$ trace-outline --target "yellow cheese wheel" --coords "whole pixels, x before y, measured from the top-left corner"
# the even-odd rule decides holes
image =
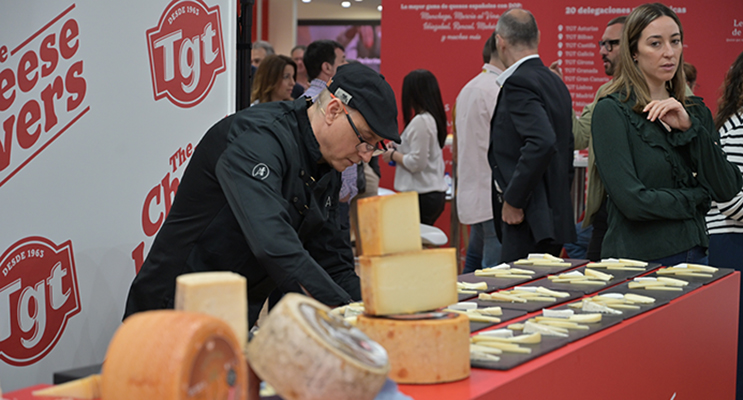
[[[369,197],[358,200],[358,224],[362,255],[373,256],[391,254],[402,252],[421,250],[422,246],[419,215],[418,196],[417,192],[403,192],[394,195]]]
[[[317,301],[299,294],[289,293],[271,311],[248,346],[248,359],[253,370],[259,377],[272,386],[284,400],[372,400],[383,386],[389,369],[387,354],[379,344],[373,342],[363,333],[340,318],[330,314],[330,309]]]
[[[457,381],[468,377],[470,373],[469,342],[469,320],[465,315],[450,313],[443,319],[400,320],[362,315],[358,316],[356,326],[388,351],[391,367],[389,377],[398,383],[415,384],[427,384]]]
[[[170,310],[141,312],[127,318],[114,335],[108,349],[102,372],[102,399],[109,400],[155,399],[162,400],[180,400],[247,399],[247,364],[241,351],[242,347],[229,325],[221,319],[204,314]]]

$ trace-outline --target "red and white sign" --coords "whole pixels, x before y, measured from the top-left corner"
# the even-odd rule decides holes
[[[21,43],[9,51],[7,46],[0,47],[0,60],[5,66],[0,72],[0,110],[2,114],[0,142],[0,188],[91,109],[85,105],[87,84],[84,75],[84,64],[78,50],[84,45],[79,38],[80,28],[77,20],[68,14],[75,8],[73,4],[42,26]]]
[[[0,384],[5,392],[51,381],[56,372],[103,362],[110,339],[121,323],[129,286],[164,219],[194,147],[210,126],[235,110],[236,3],[232,0],[151,0],[126,8],[120,3],[95,0],[25,1],[0,1],[0,263]]]
[[[185,108],[192,107],[200,103],[212,88],[217,75],[225,71],[225,63],[220,14],[218,5],[209,9],[201,0],[174,0],[163,13],[157,26],[147,31],[147,39],[154,94],[156,100],[166,97],[177,106]]]
[[[81,306],[71,241],[58,245],[43,237],[28,237],[14,244],[0,258],[0,359],[10,365],[21,366],[33,364],[52,350],[64,332],[69,319],[81,311]]]

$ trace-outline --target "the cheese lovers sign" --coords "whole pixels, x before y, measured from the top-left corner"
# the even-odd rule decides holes
[[[129,3],[89,0],[56,2],[0,0],[0,231],[0,386],[7,392],[41,383],[51,383],[55,373],[103,363],[110,339],[120,325],[129,286],[169,210],[179,181],[200,138],[212,124],[234,111],[236,2],[223,0],[159,0]]]

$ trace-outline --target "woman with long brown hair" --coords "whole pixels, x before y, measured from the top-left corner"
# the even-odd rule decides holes
[[[618,68],[613,81],[595,107],[592,124],[596,163],[607,192],[608,229],[602,247],[602,257],[626,257],[672,265],[684,262],[707,264],[706,252],[709,242],[704,217],[709,209],[711,200],[728,201],[740,191],[743,180],[738,169],[727,161],[717,142],[718,136],[709,110],[699,98],[685,96],[686,85],[683,70],[683,29],[676,13],[662,3],[640,5],[628,16],[622,35]]]

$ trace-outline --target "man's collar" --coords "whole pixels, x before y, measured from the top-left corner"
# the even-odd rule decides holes
[[[313,165],[320,161],[322,159],[322,155],[310,121],[308,113],[309,109],[312,104],[311,99],[307,98],[301,98],[294,101],[295,112],[298,124],[300,138],[310,156]]]
[[[489,63],[485,63],[483,66],[483,72],[487,72],[492,73],[499,75],[503,73],[503,71],[497,67]]]
[[[526,61],[535,58],[539,58],[539,54],[534,54],[523,57],[509,67],[502,73],[499,76],[495,81],[502,87],[504,83],[515,71],[522,64]]]

